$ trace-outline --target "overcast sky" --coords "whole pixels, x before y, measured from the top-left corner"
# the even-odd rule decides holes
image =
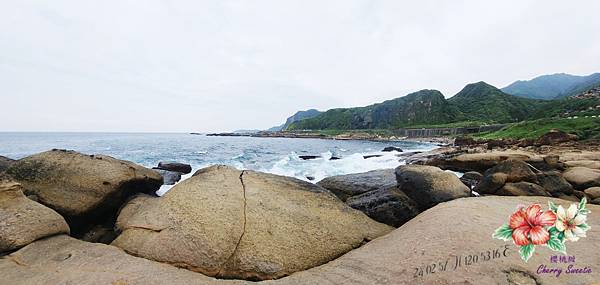
[[[518,79],[529,79],[542,74],[562,72],[584,75],[600,71],[600,1],[441,1],[287,1],[283,0],[261,1],[80,1],[0,1],[0,131],[230,131],[236,129],[264,129],[281,123],[297,110],[312,108],[323,110],[336,107],[360,106],[398,97],[423,89],[439,89],[449,98],[468,83],[482,80],[501,88]]]

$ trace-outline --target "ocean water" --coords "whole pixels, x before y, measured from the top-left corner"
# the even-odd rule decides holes
[[[280,138],[227,137],[211,137],[202,135],[142,133],[0,133],[0,155],[15,159],[55,148],[75,150],[87,154],[104,154],[120,159],[128,160],[150,168],[157,165],[161,161],[175,161],[190,164],[194,170],[217,164],[225,164],[241,169],[248,169],[295,177],[308,181],[308,177],[314,178],[313,183],[329,176],[367,171],[371,170],[396,167],[402,163],[396,152],[380,152],[385,146],[397,146],[405,151],[426,151],[436,148],[435,144],[402,141],[398,142],[349,141],[337,140]],[[299,155],[317,155],[323,157],[313,160],[301,160]],[[376,154],[383,156],[366,159],[362,156]],[[331,156],[339,157],[339,160],[330,160]]]

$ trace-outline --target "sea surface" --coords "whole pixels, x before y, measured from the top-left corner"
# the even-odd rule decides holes
[[[315,182],[329,176],[387,168],[393,168],[403,163],[398,156],[398,152],[380,152],[386,146],[397,146],[405,151],[424,151],[436,148],[435,144],[403,141],[399,142],[384,142],[289,138],[216,137],[199,135],[168,133],[5,133],[0,133],[0,155],[15,159],[55,148],[75,150],[87,154],[105,154],[119,159],[128,160],[150,168],[156,166],[161,161],[175,161],[190,164],[194,170],[217,164],[225,164],[241,169],[248,169],[295,177],[308,181],[310,177]],[[302,155],[316,155],[322,157],[314,160],[303,160],[298,157]],[[383,156],[366,159],[362,156],[377,154]],[[333,156],[341,158],[337,160],[329,160]]]

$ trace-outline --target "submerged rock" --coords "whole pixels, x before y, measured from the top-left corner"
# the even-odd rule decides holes
[[[136,192],[154,193],[162,184],[162,177],[156,172],[127,161],[119,160],[104,155],[85,155],[74,151],[52,150],[27,157],[16,161],[6,172],[22,184],[26,195],[35,195],[39,202],[55,210],[64,216],[75,234],[86,231],[88,226],[100,223],[115,214],[118,209],[126,198]]]
[[[384,169],[380,170],[376,170],[360,173],[334,176],[328,177],[316,183],[330,191],[343,201],[345,201],[350,197],[362,194],[363,193],[376,190],[391,184],[395,185],[396,181],[394,169]]]
[[[191,173],[192,169],[190,165],[188,164],[181,163],[175,162],[159,162],[157,169],[160,169],[174,172],[178,172],[183,174],[187,174]]]
[[[122,210],[117,225],[123,232],[112,244],[123,249],[131,254],[189,269],[210,276],[253,280],[274,279],[326,263],[372,239],[387,233],[391,228],[372,220],[362,213],[347,206],[325,189],[311,183],[292,178],[251,171],[241,171],[225,166],[214,166],[197,171],[192,177],[178,184],[161,198],[137,197]]]
[[[49,236],[60,234],[69,234],[69,227],[63,218],[53,210],[26,198],[22,191],[22,186],[17,183],[2,183],[0,186],[0,253],[20,248],[36,240]]]
[[[418,205],[402,191],[398,189],[396,183],[384,186],[378,189],[348,198],[346,202],[350,207],[361,211],[374,220],[394,227],[398,227],[419,214]]]
[[[463,197],[469,197],[471,192],[469,188],[461,182],[457,176],[450,172],[444,171],[436,167],[419,165],[404,165],[396,168],[395,173],[399,188],[417,203],[422,211],[439,203]]]
[[[385,147],[382,151],[383,152],[393,152],[391,151],[398,152],[403,152],[403,150],[401,148],[392,146],[387,146],[389,147]]]

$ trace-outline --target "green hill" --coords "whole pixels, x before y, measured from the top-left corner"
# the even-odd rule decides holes
[[[326,129],[382,129],[397,128],[422,124],[442,124],[455,121],[459,113],[457,109],[448,103],[448,102],[440,92],[436,90],[422,90],[403,97],[364,107],[332,109],[325,112],[315,117],[295,122],[286,129],[291,130],[296,130],[309,129],[313,130]]]
[[[447,100],[460,111],[460,115],[456,120],[463,121],[475,121],[487,123],[506,123],[524,120],[538,111],[543,101],[524,98],[513,96],[505,93],[495,87],[484,82],[479,82],[466,85],[459,93]]]
[[[517,81],[502,89],[503,92],[516,96],[528,98],[549,100],[558,98],[562,98],[572,96],[578,94],[596,86],[600,86],[600,73],[596,73],[586,76],[579,76],[562,73],[557,74],[547,75],[540,76],[530,80],[522,81]]]

